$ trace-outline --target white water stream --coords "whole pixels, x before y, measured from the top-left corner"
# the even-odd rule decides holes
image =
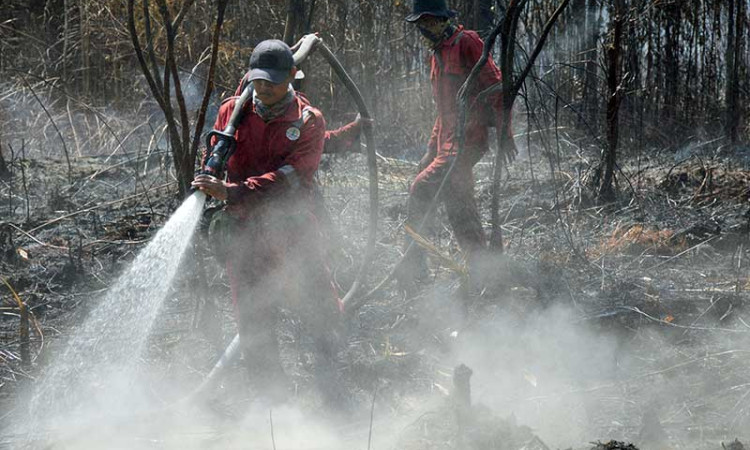
[[[97,424],[134,414],[154,405],[148,401],[149,394],[138,375],[144,350],[161,305],[168,294],[182,257],[189,245],[201,215],[205,195],[198,192],[189,197],[137,257],[93,309],[84,322],[74,329],[62,351],[52,357],[51,362],[41,379],[35,382],[35,389],[28,405],[30,417],[27,432],[32,439],[37,439],[40,432],[44,434],[48,431],[81,427],[96,428]]]

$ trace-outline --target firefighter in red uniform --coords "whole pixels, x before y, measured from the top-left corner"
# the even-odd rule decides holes
[[[430,75],[433,95],[437,108],[437,116],[426,153],[421,159],[418,174],[410,189],[407,224],[414,230],[419,229],[445,175],[453,161],[458,158],[442,190],[440,200],[444,202],[449,221],[469,265],[470,273],[486,249],[486,239],[474,195],[473,167],[488,150],[488,126],[496,126],[505,133],[504,125],[496,123],[502,106],[500,95],[494,95],[488,101],[488,108],[474,103],[479,92],[501,81],[501,73],[491,58],[482,69],[476,86],[469,96],[464,149],[457,157],[458,144],[456,140],[457,112],[457,92],[482,54],[483,42],[476,32],[454,25],[451,21],[456,12],[448,9],[445,0],[415,0],[413,11],[405,20],[415,24],[432,51]],[[414,245],[405,259],[399,278],[402,289],[414,290],[414,282],[428,274],[424,252]]]
[[[354,121],[334,130],[326,130],[325,137],[324,154],[343,154],[356,150],[354,145],[360,137],[362,132],[365,128],[372,128],[374,121],[369,118],[363,118],[358,114]],[[234,96],[239,98],[249,82],[249,72],[243,78],[235,91]],[[307,101],[306,97],[301,93],[297,91],[297,95],[302,97]]]
[[[288,396],[288,382],[281,362],[276,331],[281,306],[299,312],[304,321],[305,336],[312,336],[315,348],[314,358],[315,378],[325,399],[336,397],[334,360],[337,347],[336,329],[340,316],[336,294],[320,246],[321,231],[314,213],[314,176],[322,154],[326,134],[324,117],[302,96],[297,94],[290,84],[297,71],[290,48],[280,40],[262,41],[253,51],[247,80],[253,83],[253,100],[245,105],[244,116],[236,131],[237,148],[228,161],[226,181],[206,175],[197,175],[192,186],[227,204],[223,217],[231,223],[229,237],[224,247],[232,294],[238,315],[238,324],[243,354],[258,394],[272,401],[282,400]],[[221,105],[214,129],[223,129],[231,116],[236,96]]]
[[[355,120],[335,130],[326,131],[324,151],[325,154],[343,154],[352,151],[356,151],[354,145],[361,136],[362,131],[366,128],[372,127],[374,122],[373,119],[363,118],[358,114]]]

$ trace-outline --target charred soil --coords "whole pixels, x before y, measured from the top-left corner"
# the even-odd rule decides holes
[[[376,402],[373,439],[400,449],[443,448],[499,449],[589,447],[592,441],[605,441],[595,448],[627,448],[630,441],[644,448],[710,448],[750,437],[750,339],[748,245],[750,179],[747,162],[733,153],[711,152],[676,156],[666,153],[622,165],[618,202],[600,205],[591,202],[582,161],[568,161],[550,174],[548,164],[518,162],[503,179],[502,210],[506,252],[486,265],[488,284],[467,289],[466,268],[441,210],[430,233],[430,276],[417,295],[406,296],[391,285],[347,318],[346,346],[337,359],[350,420],[340,422],[336,432],[358,436],[368,428],[371,402]],[[95,305],[100,296],[180,204],[164,163],[147,165],[125,157],[74,159],[72,185],[61,162],[31,158],[10,160],[0,191],[0,271],[7,284],[0,287],[0,418],[7,421],[22,409],[16,400],[36,379],[48,358]],[[198,237],[150,340],[147,362],[187,386],[199,384],[234,334],[233,310],[223,272]],[[335,282],[344,291],[353,278],[365,244],[368,201],[364,157],[357,154],[331,158],[319,175],[334,226],[328,231]],[[402,251],[406,196],[417,165],[407,160],[381,159],[381,214],[376,261],[368,275],[369,286],[386,276]],[[320,404],[312,382],[315,360],[300,316],[285,310],[279,332],[285,369],[295,385],[296,401],[314,411]],[[253,392],[232,390],[248,381],[237,363],[210,403],[217,415],[233,420],[252,402]],[[477,167],[477,193],[485,218],[490,215],[489,157]],[[453,370],[461,364],[471,367],[470,394],[462,399]],[[12,290],[29,311],[29,339],[19,332],[22,313]],[[6,429],[0,443],[11,445],[13,430]]]

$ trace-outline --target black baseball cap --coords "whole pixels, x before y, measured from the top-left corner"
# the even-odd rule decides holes
[[[448,19],[456,16],[456,11],[449,9],[445,0],[414,0],[413,5],[413,12],[404,19],[408,22],[415,22],[424,16],[434,16]]]
[[[250,70],[248,76],[249,81],[261,79],[276,84],[282,83],[290,74],[290,72],[294,66],[294,59],[293,54],[289,46],[283,41],[274,39],[260,42],[254,49],[250,59]]]

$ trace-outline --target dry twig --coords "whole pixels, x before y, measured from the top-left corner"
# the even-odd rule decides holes
[[[5,284],[10,291],[18,306],[20,314],[20,352],[22,365],[27,366],[30,364],[29,340],[29,313],[25,304],[6,278],[2,278],[3,283]]]

